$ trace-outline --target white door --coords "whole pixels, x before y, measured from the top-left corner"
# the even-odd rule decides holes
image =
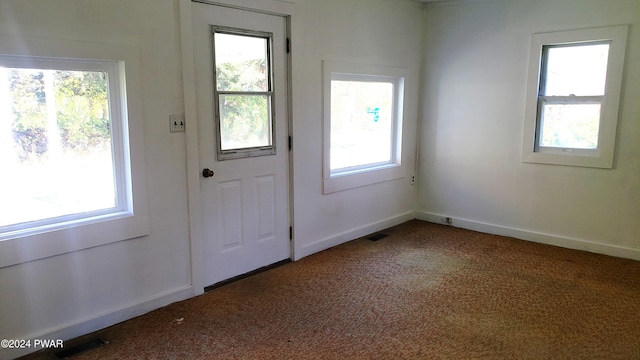
[[[282,17],[220,6],[192,3],[192,9],[200,165],[203,171],[200,183],[203,220],[204,282],[210,285],[290,258],[288,182],[288,132],[286,68],[286,20]]]

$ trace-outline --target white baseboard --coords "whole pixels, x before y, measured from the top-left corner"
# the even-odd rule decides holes
[[[408,212],[403,214],[372,223],[341,233],[304,245],[294,254],[294,260],[298,260],[304,257],[361,237],[402,223],[411,220],[415,218],[413,212]]]
[[[67,340],[103,329],[110,326],[133,318],[178,301],[184,300],[194,296],[196,292],[193,286],[189,285],[158,294],[152,297],[122,306],[104,311],[96,315],[71,322],[35,333],[17,337],[22,340],[49,339],[58,339]],[[29,348],[31,349],[0,349],[0,359],[13,359],[42,349]]]
[[[452,226],[492,234],[506,236],[529,241],[562,247],[607,255],[611,256],[636,260],[640,261],[640,250],[628,248],[607,244],[597,243],[585,240],[556,235],[514,228],[481,222],[457,218],[454,218]],[[419,211],[414,214],[417,219],[435,223],[444,224],[443,220],[447,215],[437,214]]]

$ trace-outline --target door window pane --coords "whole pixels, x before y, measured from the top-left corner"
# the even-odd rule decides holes
[[[269,106],[271,97],[262,95],[219,95],[220,113],[221,150],[227,150],[271,146],[271,126]]]
[[[3,174],[0,179],[0,227],[5,226],[113,208],[117,205],[112,145],[107,72],[95,71],[78,71],[13,68],[0,68],[0,164]]]
[[[216,126],[218,130],[218,143],[217,156],[218,160],[224,160],[276,154],[276,149],[273,137],[273,114],[274,94],[271,82],[271,48],[272,34],[268,33],[217,27],[212,27],[214,47],[214,60],[216,72],[214,88],[214,94],[216,105]]]
[[[221,33],[214,33],[217,90],[222,91],[269,91],[269,80],[267,54],[267,39],[258,37],[231,34]]]

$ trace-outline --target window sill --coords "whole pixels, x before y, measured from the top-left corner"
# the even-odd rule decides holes
[[[338,173],[332,175],[324,178],[323,185],[323,194],[327,194],[355,188],[374,184],[399,179],[405,177],[405,167],[398,164],[388,164],[376,167]]]
[[[147,215],[135,215],[103,221],[87,224],[85,220],[81,225],[68,225],[63,229],[40,229],[40,233],[17,234],[0,242],[0,268],[85,249],[148,235],[150,231]]]
[[[603,154],[589,154],[573,153],[575,152],[566,151],[566,153],[559,153],[562,151],[560,150],[552,152],[533,152],[523,153],[522,161],[526,163],[532,163],[569,166],[609,169],[613,169],[613,156],[603,156]]]

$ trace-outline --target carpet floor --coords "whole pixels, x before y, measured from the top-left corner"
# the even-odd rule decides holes
[[[77,355],[73,359],[485,359],[640,359],[640,262],[534,243],[414,220],[383,231],[390,236],[374,241],[359,239],[226,285],[194,298],[173,304],[90,335],[106,340],[107,344]],[[86,337],[67,342],[66,348]],[[36,354],[27,358],[34,359],[46,354]]]

